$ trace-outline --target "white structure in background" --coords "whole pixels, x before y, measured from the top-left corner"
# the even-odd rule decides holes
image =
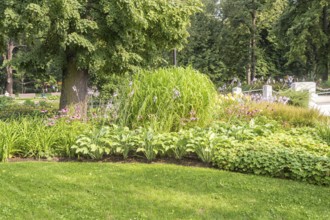
[[[315,94],[316,92],[316,83],[314,82],[294,82],[296,83],[292,83],[291,88],[295,91],[309,91],[310,94]]]
[[[321,113],[321,114],[325,115],[330,116],[330,96],[320,96],[316,94],[316,83],[314,82],[296,82],[292,84],[291,87],[294,91],[307,91],[311,94],[310,95],[309,107],[312,108],[318,109]]]
[[[265,100],[269,100],[273,98],[272,91],[272,86],[268,85],[264,85],[263,88],[263,97]]]
[[[232,93],[238,95],[238,94],[242,94],[242,88],[238,87],[234,87],[232,90]]]

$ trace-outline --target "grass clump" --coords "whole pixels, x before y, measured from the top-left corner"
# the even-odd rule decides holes
[[[119,120],[121,125],[128,126],[132,128],[136,128],[140,126],[145,127],[149,126],[156,131],[177,131],[181,128],[194,125],[197,126],[204,126],[210,123],[212,119],[216,96],[216,91],[212,83],[207,76],[202,74],[191,68],[172,68],[168,69],[160,69],[153,71],[148,71],[142,70],[133,76],[133,80],[126,86],[121,89],[120,94]]]
[[[275,120],[279,122],[285,126],[294,127],[298,126],[299,127],[310,126],[314,127],[321,123],[321,124],[325,124],[329,123],[328,117],[320,114],[320,113],[317,109],[313,109],[274,102],[264,102],[266,101],[257,102],[250,100],[249,97],[241,96],[236,96],[230,94],[226,96],[219,96],[217,106],[217,119],[223,121],[230,121],[234,120],[249,121],[253,118],[260,116],[264,116],[271,120]]]
[[[314,126],[321,122],[325,124],[328,120],[326,116],[322,116],[318,110],[299,107],[289,105],[285,105],[280,103],[251,103],[251,108],[255,109],[259,109],[259,115],[262,115],[292,126]]]
[[[5,121],[0,121],[0,161],[7,161],[10,157],[22,157],[47,158],[55,157],[53,156],[70,157],[74,155],[71,148],[79,134],[90,128],[90,125],[77,121],[70,121],[67,119],[59,119],[55,122],[51,120],[47,120],[39,117],[23,117],[16,119],[9,119]]]

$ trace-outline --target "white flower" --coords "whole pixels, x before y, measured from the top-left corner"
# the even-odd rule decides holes
[[[181,94],[179,90],[175,88],[174,90],[173,88],[173,99],[176,99],[180,97],[181,95]]]
[[[74,92],[77,92],[77,89],[75,85],[72,87],[72,88]]]

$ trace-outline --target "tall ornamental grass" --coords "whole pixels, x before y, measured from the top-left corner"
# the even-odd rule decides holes
[[[133,76],[132,80],[122,87],[119,93],[120,100],[118,116],[119,124],[133,128],[150,126],[154,131],[178,131],[180,128],[192,126],[205,126],[211,122],[216,98],[216,91],[212,83],[207,76],[202,74],[191,68],[169,68],[167,69],[160,69],[153,71],[142,70]]]

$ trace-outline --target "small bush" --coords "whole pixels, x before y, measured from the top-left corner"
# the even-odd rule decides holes
[[[119,97],[120,95],[119,120],[120,124],[132,128],[136,128],[140,126],[146,127],[150,126],[154,131],[177,131],[181,128],[194,125],[200,126],[204,126],[210,123],[213,115],[216,93],[214,86],[207,76],[200,73],[190,68],[173,68],[171,69],[161,69],[154,71],[141,71],[133,76],[133,80],[120,90]]]

